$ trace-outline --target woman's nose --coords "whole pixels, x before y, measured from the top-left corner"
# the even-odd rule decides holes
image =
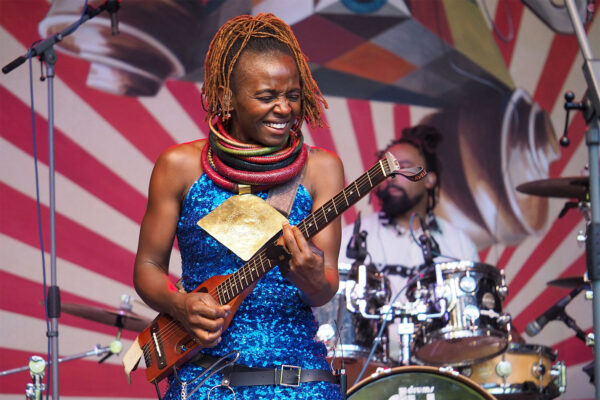
[[[287,99],[283,98],[279,98],[275,106],[274,111],[279,114],[286,115],[290,113],[291,111],[291,107]]]

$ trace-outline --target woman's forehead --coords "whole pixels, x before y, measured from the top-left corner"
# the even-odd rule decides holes
[[[273,52],[259,53],[252,51],[247,51],[242,54],[236,65],[233,72],[232,81],[236,84],[242,84],[246,82],[263,79],[281,78],[297,80],[299,84],[299,74],[297,66],[293,57],[281,52]]]

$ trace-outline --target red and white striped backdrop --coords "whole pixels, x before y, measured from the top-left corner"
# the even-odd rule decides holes
[[[117,97],[85,86],[89,62],[60,53],[55,84],[55,124],[58,279],[63,301],[118,308],[120,294],[134,295],[131,279],[139,225],[145,206],[147,187],[153,163],[163,148],[207,135],[201,109],[199,84],[169,80],[155,97]],[[42,278],[36,214],[33,158],[29,108],[28,73],[26,65],[0,77],[0,371],[25,365],[31,354],[46,355],[46,342],[42,295]],[[582,275],[585,269],[584,249],[576,244],[575,235],[583,226],[582,217],[575,211],[554,222],[565,201],[551,199],[548,226],[539,236],[530,236],[514,247],[498,245],[480,251],[482,260],[505,270],[511,294],[505,304],[520,332],[533,318],[566,294],[566,290],[546,287],[546,282],[560,277]],[[556,35],[518,1],[509,0],[516,38],[508,43],[496,41],[516,86],[525,88],[550,116],[558,132],[564,124],[563,93],[571,89],[580,97],[586,88],[581,71],[582,60],[574,36]],[[325,114],[330,127],[306,131],[307,142],[337,152],[344,162],[348,181],[354,179],[374,160],[370,157],[403,127],[417,122],[432,110],[423,107],[327,96],[330,107]],[[61,364],[61,397],[76,399],[103,397],[119,399],[154,398],[153,390],[140,372],[134,375],[134,385],[127,385],[118,357],[112,357],[99,366],[93,358]],[[25,52],[28,45],[39,38],[38,25],[50,8],[47,0],[0,0],[0,65]],[[568,390],[563,399],[592,399],[593,390],[581,368],[592,360],[592,353],[564,325],[553,321],[531,342],[559,349],[559,359],[566,361]],[[117,329],[65,314],[60,319],[60,354],[64,356],[91,350],[95,344],[107,345],[114,339]],[[46,85],[38,81],[39,65],[34,61],[34,84],[43,226],[46,251],[48,247],[47,120]],[[569,127],[572,144],[551,167],[551,177],[579,175],[587,157],[583,136],[585,127],[581,116],[574,117]],[[0,399],[21,399],[29,376],[22,373],[0,378]],[[592,330],[591,304],[580,296],[566,309],[582,328]],[[508,30],[505,0],[485,0],[494,22],[502,33]],[[600,54],[600,23],[594,21],[588,30],[595,56]],[[179,252],[173,251],[171,270],[175,278],[180,270]],[[154,313],[136,302],[133,310],[151,318]],[[135,337],[134,332],[122,334],[126,349]],[[353,222],[357,209],[344,214],[344,223]],[[373,211],[365,200],[356,207],[366,213]]]

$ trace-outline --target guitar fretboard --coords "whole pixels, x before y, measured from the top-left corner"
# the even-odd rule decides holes
[[[367,171],[327,202],[302,220],[297,226],[307,240],[313,236],[326,226],[347,209],[357,202],[397,169],[397,166],[390,166],[388,158],[380,160]],[[216,293],[219,304],[226,304],[276,266],[277,262],[267,257],[265,248],[256,254],[242,267],[217,286]]]

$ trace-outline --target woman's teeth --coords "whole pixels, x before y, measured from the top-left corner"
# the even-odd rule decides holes
[[[287,123],[278,123],[264,122],[265,125],[269,127],[271,127],[277,129],[282,129],[286,127]]]

